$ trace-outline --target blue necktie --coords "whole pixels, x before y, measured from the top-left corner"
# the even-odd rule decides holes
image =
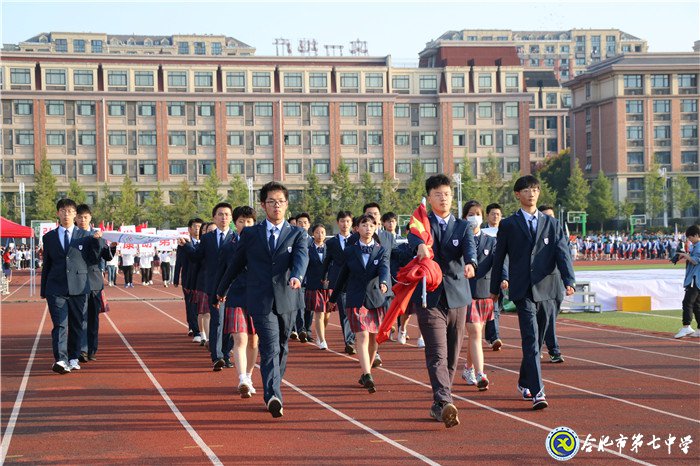
[[[440,228],[442,233],[446,233],[445,232],[447,228],[447,224],[446,222],[444,223],[440,223]]]
[[[362,254],[371,254],[371,252],[373,248],[373,246],[369,246],[361,245],[360,247]]]
[[[278,228],[274,227],[270,229],[270,234],[268,242],[271,254],[272,253],[274,253],[275,249],[275,234]]]
[[[532,218],[528,221],[529,223],[529,228],[531,236],[531,239],[534,241],[536,238],[536,229],[534,225],[534,218]]]
[[[220,232],[219,239],[219,249],[223,244],[224,240],[224,236],[223,232]]]
[[[64,250],[67,254],[69,247],[70,240],[69,237],[69,233],[67,229],[65,229],[64,232]]]

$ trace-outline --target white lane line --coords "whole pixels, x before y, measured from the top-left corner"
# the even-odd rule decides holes
[[[677,359],[689,360],[694,362],[698,362],[698,358],[689,357],[648,350],[638,348],[634,348],[589,340],[565,336],[557,334],[557,339],[563,339],[585,343],[595,344],[596,345],[616,348],[626,350],[647,353]],[[499,328],[503,328],[519,332],[519,328],[508,327],[499,324]]]
[[[171,316],[167,313],[156,306],[147,301],[143,298],[141,298],[124,290],[121,291],[123,291],[131,296],[139,299],[145,304],[155,309],[159,312],[163,314],[172,320],[185,327],[186,328],[188,328],[188,325],[179,320],[178,319]]]
[[[143,361],[118,328],[108,314],[104,315],[127,348],[130,351],[159,393],[181,424],[211,462],[211,464],[224,466],[217,456],[203,440],[196,431],[185,418],[172,400]]]
[[[650,317],[666,318],[669,319],[680,320],[678,316],[662,315],[639,312],[626,311],[623,313],[627,314],[643,316]]]
[[[2,300],[4,301],[10,298],[13,294],[17,293],[20,289],[31,281],[31,277],[30,277],[16,289],[12,292],[7,295],[2,296]]]
[[[38,346],[41,336],[48,311],[48,306],[45,306],[41,321],[35,338],[20,386],[18,392],[16,400],[1,442],[0,465],[4,464],[22,403],[26,392],[26,389]]]
[[[342,412],[293,384],[284,379],[281,381],[283,383],[305,397],[318,404],[345,420],[360,428],[388,444],[407,453],[416,458],[430,465],[440,465],[424,455],[413,450],[389,438],[377,431]]]

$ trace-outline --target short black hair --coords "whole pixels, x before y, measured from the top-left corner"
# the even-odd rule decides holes
[[[371,208],[375,208],[376,207],[381,213],[381,208],[379,204],[376,202],[371,202],[364,205],[362,210],[363,214],[367,209]]]
[[[690,236],[696,236],[700,235],[700,227],[696,224],[689,226],[686,230],[685,234],[686,238]]]
[[[92,214],[90,208],[87,204],[81,204],[77,206],[77,215],[82,215],[86,213],[91,214]]]
[[[234,224],[237,220],[237,219],[242,217],[247,219],[248,218],[252,218],[256,222],[256,215],[255,211],[252,207],[248,206],[237,206],[233,211],[232,217]]]
[[[206,231],[210,225],[215,225],[215,223],[213,222],[204,222],[200,229],[200,235],[206,233]]]
[[[554,207],[547,204],[543,204],[538,207],[538,209],[540,212],[544,212],[546,210],[552,210],[554,213]]]
[[[366,223],[367,221],[371,221],[376,227],[377,223],[373,215],[367,214],[363,214],[357,218],[357,224],[358,226],[363,223]]]
[[[296,217],[297,222],[302,218],[306,218],[311,224],[311,218],[309,213],[304,212],[299,214]]]
[[[297,220],[297,216],[293,215],[289,217],[288,221],[295,221]]]
[[[347,210],[339,210],[336,217],[336,221],[349,217],[352,219],[352,217],[353,217],[351,212]]]
[[[312,234],[315,233],[316,229],[323,227],[325,230],[325,225],[322,223],[317,223],[313,225],[311,229]]]
[[[188,228],[192,226],[192,225],[196,223],[202,224],[205,222],[200,218],[191,218],[188,222]]]
[[[499,203],[492,203],[486,206],[486,212],[487,216],[489,214],[491,210],[496,209],[500,210],[502,214],[502,212],[503,210]]]
[[[233,214],[233,208],[231,204],[227,202],[220,202],[216,204],[212,210],[212,217],[214,217],[219,208],[228,208]]]
[[[524,189],[531,188],[539,188],[540,184],[539,180],[533,175],[526,175],[517,179],[514,185],[514,192],[518,192]]]
[[[426,181],[425,184],[426,193],[429,194],[431,190],[444,186],[452,187],[450,179],[446,175],[442,174],[431,175]]]
[[[282,191],[286,201],[289,197],[288,189],[284,185],[276,181],[272,181],[267,183],[261,187],[260,194],[259,198],[261,203],[264,203],[267,199],[268,193],[276,191]]]
[[[483,216],[483,209],[482,205],[479,201],[475,200],[470,200],[464,204],[462,212],[462,218],[466,218],[468,215],[469,210],[473,207],[478,207],[481,211]]]
[[[388,212],[384,214],[383,214],[381,218],[381,222],[383,223],[392,220],[398,220],[397,215],[393,212]]]
[[[62,198],[57,202],[56,207],[57,212],[63,208],[73,207],[73,209],[77,210],[77,207],[76,202],[69,198]]]

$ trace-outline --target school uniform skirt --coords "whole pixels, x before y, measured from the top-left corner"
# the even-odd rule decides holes
[[[308,290],[308,288],[305,292],[305,307],[306,311],[310,312],[310,311],[322,313],[325,312],[330,312],[328,309],[328,303],[332,290]]]
[[[367,309],[364,305],[358,308],[348,307],[346,309],[346,314],[350,328],[353,333],[357,333],[362,331],[366,331],[370,333],[377,333],[380,325],[384,318],[387,309],[383,306],[372,309]]]
[[[256,333],[254,327],[252,317],[248,314],[246,310],[240,307],[225,307],[223,334],[240,333],[246,333],[253,336]]]
[[[198,314],[206,314],[210,313],[209,302],[208,294],[202,291],[198,290],[192,290],[192,297],[193,301],[197,306]]]
[[[493,320],[494,316],[494,301],[490,298],[485,298],[483,299],[473,299],[471,304],[467,307],[466,320],[467,323],[484,323]]]

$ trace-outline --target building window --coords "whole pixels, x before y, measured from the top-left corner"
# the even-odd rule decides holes
[[[395,135],[395,145],[398,146],[408,146],[410,143],[410,133],[406,132],[396,132]]]
[[[330,162],[327,160],[318,160],[314,162],[314,172],[317,174],[328,174],[330,170]]]
[[[555,64],[555,60],[551,58],[545,58],[544,61],[544,66],[549,67],[553,67]]]
[[[679,93],[683,94],[694,93],[697,87],[697,74],[678,74],[678,83]]]
[[[643,140],[643,126],[628,126],[626,129],[626,138],[628,141],[635,140]]]
[[[23,85],[27,84],[31,84],[31,75],[29,69],[17,68],[11,68],[10,73],[11,80],[11,84]]]
[[[453,145],[457,147],[463,147],[465,146],[466,136],[464,131],[454,131],[453,134]]]
[[[153,71],[137,71],[134,75],[134,85],[138,87],[153,87]]]
[[[546,104],[547,108],[555,108],[557,107],[558,97],[556,93],[546,93]]]
[[[168,102],[168,115],[171,116],[184,116],[185,114],[185,106],[184,102]]]
[[[587,100],[591,98],[592,92],[592,86],[590,82],[589,82],[585,84],[585,96]]]
[[[254,72],[252,78],[253,88],[270,88],[271,85],[270,74],[266,72]]]
[[[33,109],[33,102],[30,100],[15,100],[14,103],[14,115],[32,115]]]
[[[479,103],[478,106],[478,117],[481,118],[492,118],[492,104],[490,103]]]
[[[384,172],[384,164],[383,159],[371,159],[369,162],[369,171],[370,173],[379,174]]]
[[[296,159],[292,159],[290,160],[286,160],[285,163],[285,172],[288,174],[301,174],[302,169],[301,171],[302,166],[301,161]]]
[[[657,140],[670,139],[671,135],[671,129],[670,125],[662,125],[658,126],[654,126],[654,139]]]
[[[108,131],[108,144],[111,146],[126,146],[127,142],[126,131]]]
[[[301,132],[297,131],[287,131],[284,135],[284,146],[301,146]]]
[[[367,134],[367,144],[371,146],[378,146],[382,145],[382,131],[369,131]]]
[[[642,75],[623,75],[624,95],[642,95]]]
[[[465,106],[462,104],[453,104],[452,107],[452,117],[455,118],[465,118],[466,113],[465,112]]]
[[[493,144],[493,132],[491,131],[480,131],[479,134],[479,145],[482,146],[492,146]]]
[[[243,116],[243,109],[244,107],[242,102],[227,102],[226,107],[226,115],[229,116],[237,117],[239,116]]]
[[[15,133],[15,145],[34,145],[34,134],[33,130],[16,130]],[[33,160],[31,163],[34,164]]]
[[[198,146],[215,146],[215,131],[198,131],[197,135],[198,139]]]
[[[187,42],[178,42],[178,54],[182,54],[185,55],[189,54],[189,43]]]
[[[198,173],[201,175],[205,175],[207,176],[211,174],[215,169],[215,162],[213,161],[200,161],[198,165]]]
[[[283,107],[284,111],[284,116],[289,117],[301,117],[301,104],[297,102],[292,102],[290,103],[284,103]]]
[[[215,113],[215,107],[213,102],[197,102],[197,112],[199,116],[212,117]]]
[[[183,71],[179,71],[175,72],[168,72],[168,87],[187,87],[187,73]]]
[[[127,86],[127,71],[108,71],[108,86]]]
[[[697,138],[698,136],[698,129],[697,125],[682,125],[681,128],[681,138]]]
[[[255,131],[255,140],[256,146],[272,146],[273,142],[273,131]]]
[[[348,172],[352,174],[354,174],[358,173],[358,169],[359,167],[357,159],[347,160],[349,159],[344,159],[343,161],[348,168]]]
[[[309,85],[311,89],[317,89],[327,90],[327,73],[310,73],[309,78]]]
[[[264,161],[258,161],[256,164],[256,170],[257,174],[273,174],[274,170],[274,166],[272,161],[262,160]]]
[[[50,130],[46,132],[46,144],[49,146],[60,146],[65,145],[65,130]]]
[[[81,162],[79,165],[79,171],[81,175],[96,175],[96,163],[94,162]]]
[[[226,76],[227,87],[232,88],[245,88],[245,72],[229,72]]]
[[[46,70],[46,85],[57,85],[66,86],[66,70],[61,70],[53,69],[55,70],[48,69],[50,70]]]
[[[232,175],[243,175],[245,172],[244,167],[244,163],[241,161],[233,161],[228,163],[228,173]]]
[[[196,72],[194,77],[195,81],[195,87],[213,87],[213,76],[211,72]]]
[[[103,41],[101,40],[91,40],[91,53],[102,53],[103,51]]]
[[[410,174],[412,170],[412,164],[410,160],[397,160],[396,163],[396,173],[399,174]]]
[[[396,75],[392,77],[392,88],[396,90],[408,90],[410,86],[410,79],[408,75]]]
[[[452,74],[451,79],[452,90],[458,89],[462,89],[462,91],[465,87],[465,79],[464,74]]]
[[[421,75],[419,79],[419,89],[422,91],[437,91],[437,76],[433,75]]]
[[[654,100],[652,105],[653,107],[653,112],[656,114],[661,114],[670,113],[670,100]],[[641,107],[642,102],[643,101],[637,101]],[[641,114],[641,108],[640,109]]]
[[[83,146],[95,146],[96,142],[96,131],[78,131],[78,139],[77,144]]]
[[[284,78],[284,85],[285,89],[291,88],[295,88],[302,89],[302,73],[285,73]]]
[[[419,136],[420,138],[420,142],[421,146],[436,146],[437,144],[437,133],[435,132],[421,132]]]
[[[64,102],[60,101],[48,100],[46,103],[46,115],[65,115],[65,109]]]
[[[394,109],[394,117],[397,118],[409,118],[410,116],[410,106],[407,104],[395,104]]]
[[[227,133],[227,144],[230,146],[244,146],[244,131],[231,131]]]
[[[357,145],[357,132],[355,131],[342,131],[341,134],[341,142],[340,140],[341,145]]]
[[[633,152],[627,152],[627,166],[642,166],[643,168],[644,162],[644,153],[640,151]],[[633,171],[640,171],[642,170],[636,169]]]
[[[370,117],[383,117],[382,103],[378,102],[371,102],[367,104],[367,116]]]
[[[206,44],[203,42],[194,42],[194,54],[197,55],[205,55],[206,53]]]
[[[671,152],[669,151],[659,151],[654,153],[654,159],[656,164],[661,165],[670,165],[671,163]]]
[[[340,116],[343,117],[353,117],[357,116],[357,105],[354,103],[341,103],[340,106]]]
[[[155,102],[137,102],[138,116],[155,116]]]
[[[697,105],[697,100],[695,99],[682,99],[681,102],[680,106],[681,110],[681,113],[696,113],[698,108]]]
[[[651,80],[652,94],[666,94],[670,93],[669,84],[669,75],[663,74],[665,75],[651,75]]]
[[[185,175],[186,173],[186,161],[182,160],[177,160],[179,161],[170,161],[169,164],[169,174],[172,175]]]
[[[430,159],[421,162],[423,167],[423,169],[426,173],[427,174],[434,174],[438,172],[438,161],[435,159]]]
[[[73,41],[73,52],[76,53],[83,53],[86,51],[85,46],[85,40],[75,39]]]
[[[23,176],[29,176],[35,174],[34,167],[34,161],[16,161],[16,171],[18,175]]]
[[[329,131],[312,131],[312,137],[311,142],[313,146],[327,146],[329,143]]]
[[[328,112],[328,104],[326,103],[311,103],[310,109],[311,111],[311,115],[315,117],[328,117],[329,113]]]
[[[108,101],[108,116],[124,116],[125,114],[126,103],[122,101]]]
[[[214,42],[212,43],[211,44],[211,51],[212,55],[222,55],[222,44],[219,42]]]
[[[138,144],[141,146],[156,146],[156,131],[138,131]]]
[[[698,152],[696,151],[682,151],[681,154],[681,164],[685,165],[690,164],[697,164],[698,162]]]
[[[519,113],[518,104],[517,102],[508,102],[504,104],[504,113],[506,118],[517,118],[519,117]]]
[[[592,133],[589,131],[585,133],[586,150],[589,151],[592,149]]]
[[[156,163],[152,162],[139,162],[139,175],[149,176],[150,175],[156,175]]]
[[[341,73],[340,78],[340,87],[343,88],[352,89],[356,90],[359,89],[359,75],[355,73]]]
[[[255,104],[255,116],[262,117],[273,117],[273,107],[271,102],[260,102]]]
[[[74,70],[74,86],[93,86],[93,71],[89,70]]]
[[[540,59],[538,58],[530,58],[529,61],[529,66],[533,67],[537,67],[540,66]]]
[[[627,100],[626,103],[626,112],[628,115],[633,114],[643,114],[643,101],[641,100]]]
[[[110,175],[125,175],[126,173],[126,161],[112,161],[110,162],[109,163],[109,167]]]
[[[505,82],[506,90],[512,92],[517,92],[519,89],[519,76],[516,74],[506,74]]]
[[[383,88],[383,74],[379,73],[367,73],[365,76],[365,88]]]
[[[186,131],[168,131],[168,146],[186,146]]]
[[[434,104],[420,104],[419,109],[419,114],[421,118],[436,118],[437,116],[437,106]]]
[[[516,130],[512,130],[510,131],[506,131],[505,134],[505,142],[506,146],[518,146],[519,144],[519,132]],[[554,139],[555,145],[556,146],[556,139]],[[552,151],[556,151],[556,148],[555,149]]]
[[[68,48],[67,39],[55,39],[54,43],[55,45],[55,51],[58,52],[68,52]]]

